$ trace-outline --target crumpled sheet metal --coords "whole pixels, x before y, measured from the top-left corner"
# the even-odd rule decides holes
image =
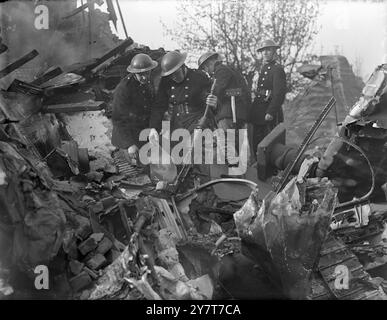
[[[55,193],[45,188],[40,176],[33,169],[18,153],[15,149],[6,143],[0,142],[0,167],[5,176],[3,182],[0,186],[0,206],[4,209],[0,211],[3,221],[8,221],[15,229],[13,233],[13,239],[12,262],[22,270],[27,271],[32,275],[35,267],[40,264],[47,264],[57,253],[62,243],[66,220],[65,214],[61,208],[60,201]]]
[[[306,299],[310,287],[309,280],[314,267],[317,261],[323,241],[326,237],[337,198],[337,191],[329,181],[321,181],[314,185],[314,194],[320,192],[322,196],[314,207],[310,207],[307,211],[303,210],[299,189],[294,178],[288,184],[279,194],[270,193],[260,204],[257,197],[257,190],[253,191],[243,207],[233,215],[239,235],[242,239],[242,251],[256,261],[273,281],[284,293],[288,297],[292,299]]]
[[[184,281],[180,280],[176,277],[170,272],[164,268],[159,266],[155,266],[155,269],[160,282],[160,289],[161,295],[164,299],[171,300],[208,300],[212,299],[213,289],[210,279],[208,275],[203,275],[203,276],[193,280]]]

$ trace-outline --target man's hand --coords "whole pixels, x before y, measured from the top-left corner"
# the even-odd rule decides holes
[[[217,104],[217,96],[211,94],[209,95],[208,95],[206,100],[206,104],[214,108],[216,108]]]
[[[149,133],[149,142],[154,143],[158,143],[159,139],[159,135],[156,129],[152,128]]]
[[[133,145],[128,148],[128,153],[130,157],[135,157],[137,154],[139,149],[138,148],[136,145]]]
[[[131,164],[135,165],[137,164],[138,156],[138,150],[139,150],[137,146],[135,145],[131,145],[127,150],[128,156],[128,160]]]
[[[273,116],[269,114],[266,114],[265,117],[265,121],[272,121],[273,120]]]

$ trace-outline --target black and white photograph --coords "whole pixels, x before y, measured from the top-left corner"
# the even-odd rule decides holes
[[[0,3],[0,300],[122,300],[147,319],[213,316],[226,319],[235,316],[248,320],[255,313],[253,304],[245,305],[243,301],[322,300],[387,300],[387,0],[11,0]]]

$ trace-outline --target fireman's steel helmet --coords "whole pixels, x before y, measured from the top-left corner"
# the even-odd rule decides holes
[[[259,48],[257,50],[258,52],[264,50],[264,49],[272,47],[278,49],[280,47],[277,43],[270,39],[264,41],[263,42]]]
[[[186,59],[187,55],[187,53],[182,53],[175,51],[171,51],[164,55],[160,63],[162,72],[161,71],[161,76],[165,77],[173,73],[181,67],[184,63]]]
[[[146,54],[141,53],[134,56],[131,61],[131,64],[128,66],[127,71],[131,73],[141,73],[152,70],[153,69],[158,65],[158,63],[150,58],[147,54]]]
[[[204,63],[209,59],[213,57],[219,57],[219,54],[217,52],[209,51],[211,52],[207,52],[200,56],[200,58],[198,60],[198,68],[200,69],[202,68]]]

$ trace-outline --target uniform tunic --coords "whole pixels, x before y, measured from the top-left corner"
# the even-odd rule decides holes
[[[253,145],[254,153],[256,153],[258,145],[270,131],[274,129],[274,127],[284,120],[282,108],[282,105],[285,99],[286,91],[286,76],[283,67],[275,61],[272,61],[263,65],[260,73],[257,86],[256,97],[252,105],[250,116],[250,120],[253,125]],[[265,121],[265,114],[270,114],[274,119],[270,121]]]
[[[235,96],[236,114],[237,121],[247,122],[248,118],[248,111],[251,103],[250,100],[250,95],[244,78],[238,71],[231,67],[220,63],[215,66],[214,76],[217,82],[215,87],[214,94],[218,99],[218,105],[216,115],[216,121],[226,118],[232,119],[231,97],[226,95],[226,89],[235,89],[239,88],[242,89],[242,96]]]
[[[119,148],[126,149],[131,146],[134,145],[140,146],[145,143],[138,140],[139,135],[142,129],[149,128],[149,123],[153,96],[151,87],[147,84],[142,84],[133,76],[123,78],[116,88],[114,93],[112,117],[113,128],[112,135],[112,144]]]
[[[203,116],[206,105],[206,98],[210,90],[211,82],[204,72],[188,68],[185,78],[181,83],[176,83],[168,77],[163,78],[161,81],[154,105],[152,111],[150,123],[151,127],[159,131],[161,128],[161,123],[166,110],[168,112],[171,118],[171,130],[179,128],[184,128],[192,132],[196,126],[199,119]]]
[[[275,61],[272,61],[262,66],[258,81],[256,98],[253,103],[251,111],[251,120],[253,124],[260,125],[264,125],[268,122],[265,120],[265,115],[270,114],[278,123],[283,121],[283,116],[282,105],[285,99],[286,91],[286,76],[283,67]]]

